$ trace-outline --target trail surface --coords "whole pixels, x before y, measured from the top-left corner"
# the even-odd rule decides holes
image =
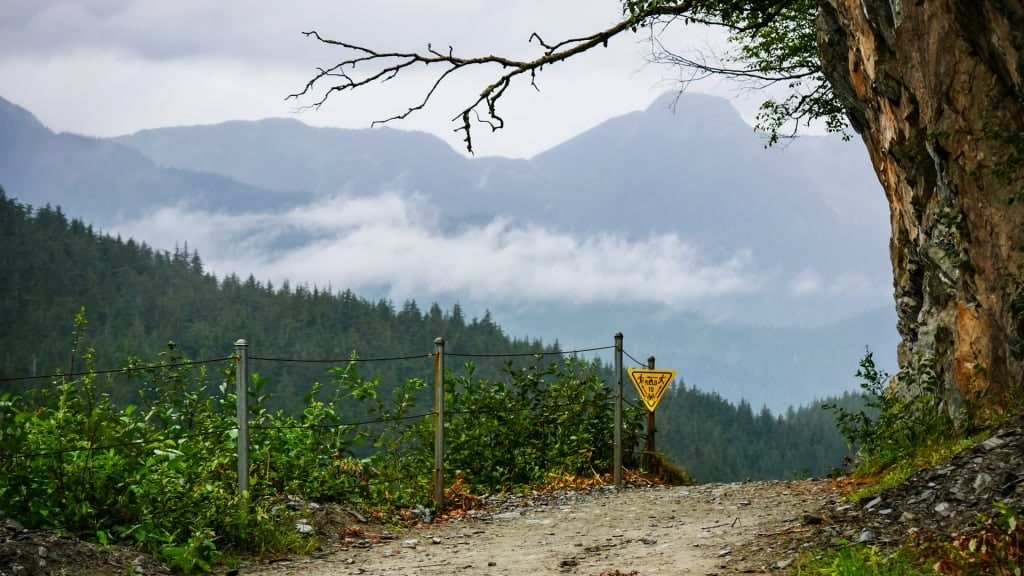
[[[726,574],[766,572],[788,566],[799,551],[787,548],[794,540],[776,537],[815,529],[822,508],[835,504],[838,494],[828,481],[756,482],[681,487],[603,488],[581,492],[566,492],[500,508],[473,518],[438,524],[427,524],[395,534],[377,534],[357,529],[358,538],[345,538],[314,557],[288,557],[242,567],[239,573],[266,576],[308,575],[312,576],[489,575],[579,574],[583,575]]]

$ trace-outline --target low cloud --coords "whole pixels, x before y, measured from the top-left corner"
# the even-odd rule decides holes
[[[444,228],[438,216],[420,196],[388,193],[373,197],[337,197],[295,208],[285,214],[251,213],[237,215],[196,212],[182,206],[162,208],[144,220],[122,224],[117,231],[160,248],[185,244],[199,251],[208,269],[221,277],[230,273],[273,281],[341,289],[385,291],[395,302],[410,298],[422,301],[442,297],[485,303],[554,302],[588,304],[608,302],[655,304],[670,309],[684,309],[714,298],[755,290],[759,280],[751,269],[750,254],[740,252],[723,261],[708,261],[690,244],[674,233],[635,239],[609,233],[578,238],[549,228],[520,223],[500,216],[484,224]]]
[[[790,291],[795,295],[800,296],[814,294],[818,292],[822,289],[822,280],[821,275],[814,269],[809,267],[802,270],[789,284]]]

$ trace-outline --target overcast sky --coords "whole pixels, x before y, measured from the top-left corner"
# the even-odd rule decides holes
[[[499,54],[535,58],[542,50],[527,41],[534,31],[550,43],[603,29],[620,18],[620,0],[0,0],[0,96],[28,109],[52,130],[110,137],[149,128],[275,117],[295,117],[311,125],[362,128],[418,102],[424,88],[422,71],[366,93],[337,94],[318,110],[296,110],[314,100],[286,101],[286,95],[301,90],[319,67],[331,66],[345,55],[302,35],[303,30],[381,50],[414,50],[450,45],[462,56]],[[284,214],[196,214],[169,206],[117,230],[164,250],[186,243],[199,250],[217,275],[254,273],[258,278],[360,290],[388,286],[393,298],[474,300],[483,304],[518,300],[548,302],[638,301],[675,310],[765,287],[766,278],[757,253],[737,252],[712,261],[696,251],[694,239],[678,234],[626,239],[615,230],[586,238],[498,218],[455,234],[423,218],[423,210],[410,211],[410,191],[393,190],[370,199],[337,197]],[[649,46],[641,35],[617,38],[607,47],[543,71],[538,78],[539,92],[523,81],[511,87],[501,109],[509,127],[494,135],[479,127],[474,134],[476,154],[530,157],[614,116],[647,107],[660,93],[678,88],[678,70],[645,63]],[[461,139],[450,119],[495,78],[492,74],[456,76],[425,111],[393,127],[434,132],[462,151]],[[822,278],[811,264],[798,277],[774,279],[798,295],[832,291],[846,299],[849,285],[864,293],[887,292],[892,287],[867,285],[857,276]],[[722,40],[704,30],[678,27],[662,38],[675,50],[721,48]],[[759,102],[757,95],[740,98],[737,87],[710,80],[688,89],[730,97],[749,123]],[[282,255],[267,248],[277,229],[282,235],[298,230],[318,240]],[[626,268],[643,259],[649,268],[646,283],[636,284]],[[444,263],[423,255],[445,254]]]
[[[497,53],[527,58],[539,54],[539,46],[527,42],[533,31],[550,41],[578,36],[610,25],[621,15],[619,0],[372,0],[290,0],[0,0],[0,95],[28,109],[51,129],[98,136],[120,135],[146,128],[295,115],[307,124],[360,128],[415,104],[425,77],[419,72],[382,89],[337,96],[318,110],[296,110],[314,100],[286,101],[284,96],[299,91],[319,66],[329,66],[341,58],[341,52],[300,34],[313,28],[325,36],[385,50],[422,50],[429,44],[451,47],[467,56]],[[612,116],[646,107],[658,94],[677,87],[678,70],[645,64],[646,44],[642,35],[617,38],[606,48],[545,71],[538,77],[539,92],[522,81],[511,88],[503,109],[510,127],[494,136],[481,129],[475,133],[477,154],[529,156],[552,146]],[[455,78],[428,110],[395,127],[428,130],[461,147],[450,120],[492,77],[469,74]],[[678,49],[706,47],[712,40],[704,30],[678,28],[665,38]],[[711,80],[690,89],[737,97],[736,88]],[[750,120],[758,102],[755,98],[737,99],[738,108]]]

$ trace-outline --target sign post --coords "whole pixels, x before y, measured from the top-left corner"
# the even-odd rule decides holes
[[[654,470],[654,455],[656,451],[655,443],[656,425],[655,411],[649,410],[647,416],[647,423],[646,462],[648,473]],[[655,356],[649,356],[647,360],[647,370],[655,370]]]
[[[619,332],[614,335],[614,345],[615,349],[614,360],[615,365],[614,369],[617,389],[614,407],[614,422],[613,479],[616,487],[621,487],[623,483],[622,471],[623,461],[622,428],[623,393],[622,363],[623,347],[623,334]]]
[[[628,369],[629,376],[648,411],[647,424],[647,440],[645,450],[645,458],[648,471],[652,470],[654,465],[655,439],[655,409],[669,386],[676,376],[676,370],[654,370],[655,359],[652,355],[648,360],[648,369]]]

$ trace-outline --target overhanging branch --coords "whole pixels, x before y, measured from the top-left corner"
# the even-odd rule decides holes
[[[305,36],[348,51],[350,56],[328,68],[318,68],[315,76],[298,92],[287,97],[295,100],[323,91],[309,107],[321,107],[333,94],[385,83],[408,70],[422,66],[436,71],[432,81],[415,103],[390,117],[374,120],[371,125],[405,119],[425,108],[443,83],[465,68],[497,67],[495,80],[486,86],[451,119],[458,124],[455,132],[462,132],[467,151],[473,152],[472,129],[474,123],[487,125],[493,132],[502,128],[506,123],[498,111],[498,103],[517,78],[528,75],[530,85],[537,89],[537,75],[544,67],[562,62],[599,46],[606,46],[611,39],[626,32],[635,32],[640,28],[682,20],[686,23],[699,23],[721,27],[733,33],[745,34],[772,27],[794,0],[773,0],[749,9],[748,18],[737,18],[735,11],[717,21],[708,15],[707,3],[700,0],[662,0],[649,2],[639,12],[627,13],[622,20],[610,27],[592,34],[549,43],[535,32],[527,39],[530,44],[536,42],[542,51],[536,58],[523,60],[494,55],[466,57],[457,54],[452,46],[440,51],[429,44],[424,52],[377,51],[363,46],[324,37],[316,31],[304,32]],[[678,56],[656,44],[662,51],[653,55],[654,59],[692,70],[694,77],[720,75],[769,85],[783,81],[799,82],[820,72],[799,59],[778,65],[773,62],[735,68]]]
[[[518,60],[495,55],[464,57],[456,55],[452,46],[443,52],[428,44],[426,52],[383,52],[346,42],[323,37],[316,31],[304,32],[305,36],[314,38],[320,42],[350,51],[353,55],[330,67],[317,69],[317,73],[302,90],[287,97],[295,100],[313,93],[324,83],[332,83],[310,107],[320,107],[335,93],[355,90],[374,84],[382,84],[413,67],[439,65],[442,69],[419,101],[405,110],[390,117],[373,121],[373,125],[404,119],[424,108],[442,83],[454,74],[468,67],[497,66],[502,70],[494,82],[483,88],[479,95],[452,118],[460,123],[457,132],[463,132],[467,150],[472,153],[472,120],[488,125],[493,132],[504,126],[504,120],[497,111],[497,104],[515,79],[528,74],[531,86],[537,89],[536,76],[545,66],[556,64],[599,46],[606,46],[609,40],[625,32],[635,31],[644,21],[652,18],[685,14],[690,10],[691,1],[687,0],[653,7],[647,13],[623,20],[608,28],[590,35],[568,39],[549,44],[537,33],[530,35],[529,42],[536,42],[545,51],[533,60]],[[370,66],[373,71],[360,75],[356,74],[356,66]]]

